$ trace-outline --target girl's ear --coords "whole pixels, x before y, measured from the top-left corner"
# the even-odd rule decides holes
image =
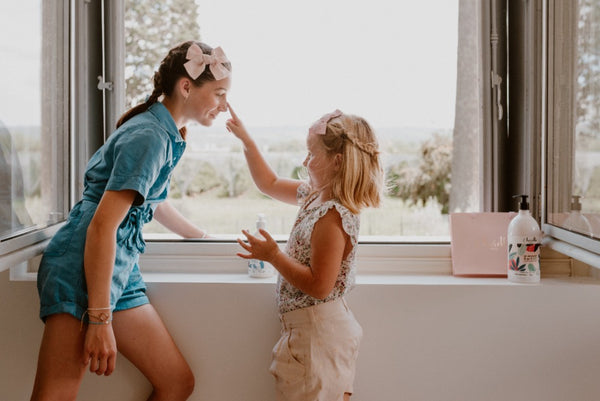
[[[181,78],[177,84],[177,87],[179,92],[184,100],[188,100],[187,99],[190,93],[192,85],[191,81],[187,78],[183,77],[185,78]]]
[[[340,169],[342,165],[342,155],[341,153],[337,153],[334,158],[334,167],[336,171]]]

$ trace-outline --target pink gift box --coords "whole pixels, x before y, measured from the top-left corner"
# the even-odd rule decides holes
[[[463,276],[507,276],[507,232],[509,223],[518,214],[514,212],[500,213],[450,213],[450,222],[452,265],[453,274]]]

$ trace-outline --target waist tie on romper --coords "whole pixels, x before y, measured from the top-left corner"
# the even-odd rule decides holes
[[[149,222],[152,220],[154,211],[150,204],[130,208],[127,214],[120,225],[117,234],[117,243],[132,251],[136,250],[140,253],[145,253],[146,244],[142,234],[144,224]],[[97,207],[98,201],[87,196],[84,196],[82,201],[94,203]]]
[[[127,249],[132,250],[137,249],[140,253],[144,253],[146,245],[145,241],[143,238],[142,232],[144,224],[150,222],[153,216],[153,209],[149,204],[144,207],[137,207],[131,208],[119,228],[119,232],[118,236],[122,238],[122,243]]]

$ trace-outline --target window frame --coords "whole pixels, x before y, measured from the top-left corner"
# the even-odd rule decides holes
[[[70,73],[71,67],[70,60],[71,20],[70,16],[71,5],[69,0],[61,0],[43,4],[43,11],[52,14],[41,23],[45,24],[51,18],[53,30],[44,28],[42,34],[46,43],[51,43],[55,47],[57,59],[64,62],[56,64],[56,68],[51,71],[54,75],[54,82],[58,82],[57,87],[62,87],[62,93],[56,93],[57,98],[70,99],[71,84]],[[18,255],[27,254],[26,249],[30,247],[40,248],[40,245],[45,244],[64,223],[64,220],[51,223],[44,227],[38,228],[27,228],[16,232],[0,241],[0,271],[7,267],[6,260],[20,259]],[[70,155],[71,126],[70,121],[70,101],[63,102],[59,101],[47,103],[46,107],[50,109],[49,118],[53,125],[49,128],[56,145],[55,149],[60,151],[64,155]],[[59,199],[57,203],[65,205],[64,216],[68,214],[70,207],[69,203],[70,189],[70,164],[68,160],[58,160],[56,175],[60,176],[59,184],[61,188],[57,192]]]
[[[567,163],[564,163],[564,155],[573,155],[571,138],[560,133],[564,132],[570,132],[574,124],[573,116],[569,114],[556,122],[553,113],[561,107],[555,95],[559,90],[564,92],[565,88],[559,78],[555,79],[558,70],[562,71],[556,64],[575,57],[572,46],[554,38],[563,35],[572,36],[577,24],[572,18],[565,18],[565,14],[573,13],[574,3],[554,0],[543,0],[544,30],[543,43],[544,55],[542,59],[544,64],[542,80],[544,116],[542,133],[544,165],[542,171],[542,177],[544,181],[542,224],[542,229],[547,237],[544,241],[544,245],[600,269],[600,241],[565,229],[557,225],[549,223],[548,215],[551,203],[570,204],[570,196],[565,198],[564,194],[570,194],[570,187],[565,191],[554,187],[554,174],[569,178],[572,174],[572,157],[567,158]],[[556,152],[560,152],[562,164],[558,165],[554,163]],[[560,179],[561,183],[571,183],[570,179]],[[574,97],[572,93],[566,96]]]
[[[483,183],[480,187],[481,211],[503,211],[495,199],[504,196],[503,184],[498,184],[499,180],[506,180],[504,173],[501,169],[501,158],[491,156],[497,153],[499,148],[498,141],[491,140],[489,133],[495,130],[494,136],[502,138],[506,131],[506,119],[496,119],[497,110],[495,101],[498,89],[491,85],[481,84],[479,96],[482,98],[480,122],[481,126],[480,149],[484,155],[480,164]],[[125,29],[123,16],[125,9],[124,2],[108,2],[106,9],[111,18],[106,18],[107,71],[110,71],[109,80],[116,83],[112,88],[123,88],[125,63],[124,56],[124,41]],[[480,24],[477,29],[477,36],[478,45],[483,49],[479,75],[485,78],[489,77],[492,66],[492,53],[489,49],[491,41],[490,20],[495,17],[497,21],[501,25],[506,7],[505,0],[486,0],[476,5],[480,20]],[[125,111],[124,105],[125,93],[109,91],[106,97],[107,102],[104,126],[109,128],[105,135],[110,134],[118,119]],[[499,33],[496,38],[497,45],[496,50],[500,68],[498,73],[502,75],[500,91],[506,94],[506,58],[502,51],[506,46],[506,28],[500,26]],[[437,243],[451,244],[449,235],[446,240],[424,237],[419,241],[415,241],[413,237],[403,237],[378,239],[374,241],[383,241],[390,246],[420,243],[426,244]],[[359,243],[369,246],[374,240],[367,238],[360,238]],[[153,243],[160,243],[161,239],[154,238],[147,241],[150,249]],[[502,105],[506,111],[506,96],[501,96]],[[198,240],[198,246],[202,246],[202,242]],[[492,10],[500,10],[494,14]]]
[[[124,60],[124,2],[118,2],[65,0],[70,22],[62,24],[66,33],[65,46],[70,49],[70,82],[74,83],[69,91],[72,106],[65,113],[67,123],[63,130],[70,146],[70,163],[66,163],[65,174],[69,182],[70,209],[78,200],[82,191],[84,170],[88,160],[112,130],[118,117],[123,113],[124,88],[110,83],[123,82]],[[513,62],[523,65],[533,62],[542,73],[542,82],[520,90],[521,95],[529,97],[502,99],[505,117],[510,111],[506,107],[517,107],[518,99],[528,105],[535,105],[539,100],[534,120],[521,121],[522,129],[520,143],[525,147],[521,157],[537,160],[534,164],[525,165],[522,171],[501,171],[501,165],[507,160],[506,145],[500,142],[507,128],[505,121],[494,118],[498,90],[491,85],[482,85],[482,118],[483,186],[482,209],[486,211],[504,211],[514,209],[506,205],[514,188],[506,189],[506,181],[515,176],[521,181],[528,183],[530,192],[540,197],[541,201],[534,199],[532,212],[539,217],[547,236],[546,245],[563,253],[572,244],[579,244],[578,238],[571,238],[573,234],[545,224],[546,189],[549,143],[546,96],[548,43],[546,17],[550,0],[527,2],[528,14],[520,23],[539,22],[543,27],[533,26],[526,37],[528,49],[522,59],[511,56]],[[450,255],[450,242],[437,240],[392,239],[379,242],[366,238],[360,238],[359,264],[365,263],[370,271],[392,271],[398,268],[419,274],[447,272]],[[165,261],[170,265],[177,265],[181,257],[185,259],[185,266],[195,266],[194,271],[211,271],[211,261],[225,261],[237,271],[243,262],[233,256],[238,247],[233,239],[205,240],[186,240],[148,239],[147,253],[140,258],[150,271],[164,271]],[[481,23],[478,40],[482,43],[482,77],[489,77],[492,69],[492,36],[490,23],[493,18],[502,25],[506,18],[506,0],[489,0],[480,3]],[[28,249],[37,245],[37,253],[59,227],[61,223],[0,243],[0,270],[20,257],[4,257],[20,253],[22,261],[32,257]],[[600,268],[600,257],[581,253],[581,247],[577,247],[577,251],[566,254]],[[509,87],[505,71],[501,75],[505,86],[500,86],[501,92],[515,91],[514,80]],[[501,41],[495,48],[499,53],[510,46]],[[543,32],[541,47],[532,46],[539,38],[539,32]],[[526,83],[537,73],[528,69]],[[506,34],[501,29],[497,34],[501,39]],[[99,83],[110,84],[99,88]],[[104,53],[102,43],[106,45]]]
[[[124,2],[106,2],[102,0],[83,1],[71,0],[72,35],[71,78],[74,83],[72,90],[71,126],[74,134],[71,139],[70,208],[78,201],[83,188],[83,178],[86,164],[93,153],[110,133],[118,118],[124,111],[124,88],[114,82],[124,82]],[[490,85],[480,85],[482,104],[481,128],[482,132],[481,147],[484,156],[481,166],[485,184],[482,188],[482,208],[487,211],[498,210],[495,199],[499,196],[498,176],[501,157],[493,157],[498,151],[498,144],[490,139],[489,133],[496,128],[500,134],[505,131],[505,121],[493,118],[496,90]],[[402,237],[397,239],[392,238],[379,243],[370,238],[360,238],[361,253],[371,254],[386,249],[384,259],[389,260],[401,255],[404,259],[413,253],[421,258],[425,249],[450,249],[450,240]],[[504,0],[487,0],[476,6],[480,17],[477,40],[482,49],[481,76],[488,78],[492,64],[490,46],[491,37],[490,26],[491,17],[502,22],[502,14],[492,14],[498,6],[502,7]],[[158,255],[164,252],[176,256],[183,250],[190,250],[189,241],[172,241],[161,239],[149,239],[146,256]],[[233,239],[220,240],[229,247],[215,246],[214,241],[195,240],[193,246],[199,248],[191,253],[201,255],[219,250],[231,252],[231,247],[236,245]],[[504,34],[499,34],[496,50],[501,54],[504,46]],[[502,91],[506,93],[506,77],[503,77]],[[505,108],[507,99],[502,99]]]

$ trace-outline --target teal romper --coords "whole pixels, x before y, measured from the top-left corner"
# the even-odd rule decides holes
[[[116,252],[111,284],[110,305],[114,311],[129,309],[149,302],[145,294],[146,288],[138,266],[139,254],[144,252],[145,244],[142,234],[143,225],[151,220],[156,206],[166,198],[172,171],[184,152],[186,144],[182,138],[168,110],[160,103],[155,103],[146,112],[136,115],[117,129],[91,158],[86,168],[83,197],[72,209],[66,222],[52,238],[43,255],[38,272],[37,283],[41,306],[40,317],[44,321],[47,316],[59,313],[68,313],[80,320],[87,309],[88,298],[84,270],[84,251],[87,229],[105,190],[133,190],[137,192],[136,199],[118,229]]]

